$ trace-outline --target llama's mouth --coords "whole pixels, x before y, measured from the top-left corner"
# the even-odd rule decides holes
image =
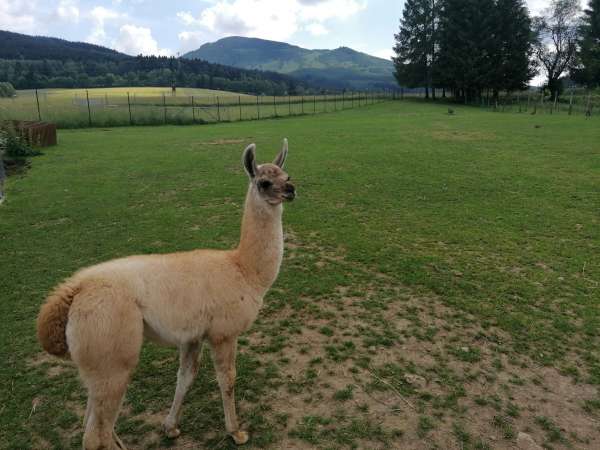
[[[292,201],[294,200],[296,196],[295,192],[290,192],[282,195],[282,198],[286,201]]]

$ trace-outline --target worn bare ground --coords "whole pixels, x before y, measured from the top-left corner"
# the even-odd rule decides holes
[[[528,356],[513,351],[511,337],[500,329],[481,326],[474,317],[446,306],[441,299],[398,284],[390,277],[345,261],[343,249],[332,250],[301,242],[291,233],[287,238],[286,263],[301,265],[310,260],[315,270],[329,270],[329,266],[348,265],[348,270],[363,272],[364,277],[346,284],[319,298],[304,297],[304,308],[267,306],[261,319],[246,337],[247,343],[240,351],[252,353],[265,365],[272,363],[279,367],[280,385],[260,400],[270,407],[266,414],[278,418],[277,441],[270,447],[280,449],[344,448],[387,449],[517,449],[518,432],[525,432],[541,447],[556,449],[600,449],[600,419],[583,408],[586,401],[598,398],[597,387],[559,372],[558,368],[540,366]],[[142,420],[154,429],[139,437],[131,448],[161,447],[160,425],[170,403],[167,397],[164,410],[158,413],[133,414],[125,409],[126,420]],[[50,378],[75,369],[70,364],[40,356],[31,365],[47,364]],[[174,449],[203,448],[203,444],[184,435],[168,447]],[[279,334],[285,334],[285,345],[275,351],[265,351]],[[243,400],[243,391],[238,394],[242,418],[252,405]],[[66,406],[82,417],[84,407],[70,402]],[[571,364],[578,364],[577,354],[566,355]],[[46,447],[40,436],[39,448]]]

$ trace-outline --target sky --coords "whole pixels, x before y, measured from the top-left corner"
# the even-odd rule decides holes
[[[197,48],[204,43],[234,35],[254,37],[282,41],[308,48],[330,49],[345,46],[377,56],[388,58],[392,55],[393,37],[398,28],[404,1],[398,0],[159,0],[0,0],[0,29],[29,34],[57,37],[69,40],[88,42],[106,46],[128,54],[178,55]],[[550,0],[526,0],[530,10],[535,14],[548,5]]]

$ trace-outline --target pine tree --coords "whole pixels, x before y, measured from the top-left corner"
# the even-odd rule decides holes
[[[523,0],[497,0],[493,14],[495,18],[493,25],[493,45],[492,56],[495,68],[490,85],[496,97],[500,90],[510,91],[525,89],[528,82],[534,74],[531,58],[533,47],[532,23]]]
[[[440,17],[440,40],[439,63],[438,69],[446,86],[453,90],[455,98],[461,99],[467,102],[481,97],[483,89],[489,87],[495,70],[493,58],[495,37],[493,31],[494,14],[489,13],[495,9],[493,0],[444,0]]]
[[[580,48],[578,55],[579,64],[572,72],[573,77],[576,81],[585,85],[590,88],[600,86],[600,0],[590,0],[587,8],[584,13],[583,23],[579,30],[580,36],[579,42]]]
[[[399,84],[409,87],[418,87],[425,86],[426,92],[426,98],[429,98],[429,91],[435,86],[434,74],[436,73],[435,66],[437,58],[437,40],[438,6],[439,0],[407,0],[404,7],[399,33],[395,35],[396,44],[394,48],[396,55],[393,59],[395,67],[395,76]],[[435,99],[435,90],[431,91]]]

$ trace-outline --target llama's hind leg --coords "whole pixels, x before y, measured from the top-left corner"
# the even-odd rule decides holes
[[[233,337],[218,341],[211,342],[213,353],[213,359],[217,377],[221,392],[225,418],[226,429],[237,445],[245,444],[249,437],[247,432],[240,429],[236,413],[234,389],[236,374],[236,365],[235,367],[237,344],[237,337]]]
[[[177,382],[176,389],[172,405],[170,411],[163,424],[166,435],[171,438],[175,438],[180,435],[180,431],[178,425],[180,419],[182,403],[189,388],[192,384],[197,374],[199,367],[199,357],[202,347],[202,343],[197,341],[183,345],[180,349],[180,364],[177,375]]]
[[[66,332],[68,345],[71,356],[78,369],[83,382],[88,390],[88,405],[86,409],[84,440],[84,450],[104,449],[109,450],[124,449],[123,445],[114,432],[114,427],[131,374],[137,364],[143,338],[143,320],[141,312],[135,303],[116,288],[98,282],[86,284],[74,300],[69,313],[69,319]]]

